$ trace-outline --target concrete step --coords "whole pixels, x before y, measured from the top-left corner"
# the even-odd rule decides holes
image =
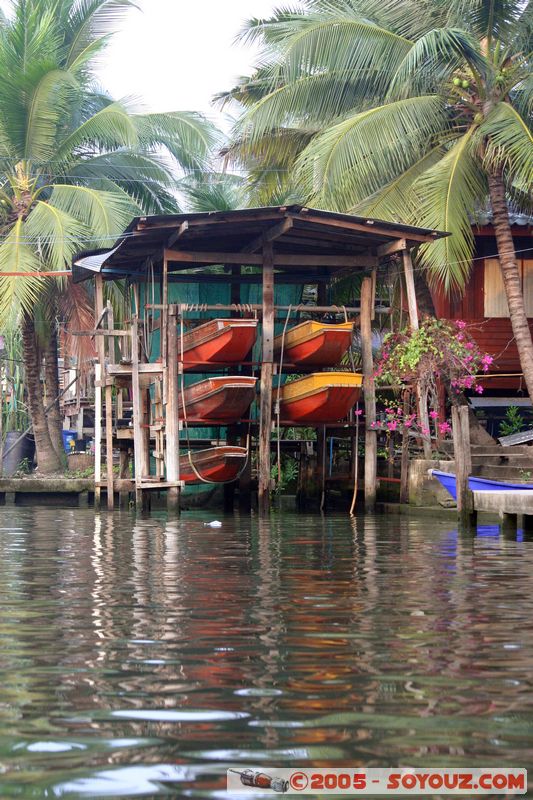
[[[482,465],[473,465],[472,470],[473,475],[493,480],[499,480],[515,482],[528,482],[533,483],[533,468],[530,469],[506,466]]]
[[[533,468],[533,455],[517,454],[508,455],[504,454],[476,453],[472,453],[472,465],[516,466],[525,468],[529,467]]]

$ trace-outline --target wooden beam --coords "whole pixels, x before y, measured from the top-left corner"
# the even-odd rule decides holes
[[[367,255],[343,255],[289,254],[277,253],[273,258],[273,267],[293,266],[312,267],[330,267],[373,268],[376,264],[376,257]],[[192,251],[183,251],[168,249],[165,252],[165,256],[169,263],[228,265],[234,264],[238,265],[261,266],[263,262],[262,254],[253,253],[239,253]]]
[[[170,236],[167,242],[167,248],[172,248],[176,241],[184,235],[188,231],[189,227],[189,222],[185,221],[180,224],[180,225],[176,232]]]
[[[364,480],[365,510],[370,513],[375,510],[377,479],[377,432],[371,427],[376,420],[376,406],[374,368],[372,350],[372,332],[371,328],[372,308],[372,279],[368,277],[363,279],[361,291],[361,338],[363,369],[363,379],[366,427],[365,436]]]
[[[399,239],[394,241],[387,244],[382,245],[377,248],[377,253],[378,257],[382,258],[402,251],[407,250],[407,243],[405,239]]]
[[[114,501],[113,480],[114,480],[113,467],[113,387],[106,382],[105,395],[105,417],[106,439],[106,464],[107,486],[107,507],[108,511],[113,511],[114,507]],[[108,355],[110,364],[114,362],[114,350],[115,340],[111,337],[108,341],[109,350]],[[113,310],[110,304],[108,304],[108,318],[110,329],[114,328]]]
[[[252,242],[242,249],[242,253],[254,253],[259,249],[267,242],[272,242],[288,232],[293,226],[293,219],[290,216],[278,224],[270,228],[261,235],[255,238]]]
[[[102,336],[97,338],[97,348],[98,362],[95,367],[95,480],[101,481],[102,459],[102,383],[105,376],[105,340]],[[104,307],[103,290],[103,279],[101,275],[95,275],[95,318],[97,321],[96,327],[101,323],[107,311]],[[101,492],[98,485],[95,490],[95,506],[98,511],[101,505]]]
[[[258,465],[258,503],[260,516],[267,516],[270,512],[270,442],[272,426],[272,388],[274,345],[274,261],[273,246],[271,242],[265,242],[262,253],[263,265],[263,309],[262,332],[262,360],[260,406],[259,460]]]
[[[317,225],[347,231],[364,232],[376,236],[383,236],[392,239],[398,239],[404,237],[413,242],[430,242],[435,240],[437,233],[423,234],[415,231],[407,233],[398,229],[380,226],[379,221],[369,220],[364,223],[346,220],[341,220],[333,218],[326,218],[315,216],[310,212],[305,216],[306,222],[311,222]]]

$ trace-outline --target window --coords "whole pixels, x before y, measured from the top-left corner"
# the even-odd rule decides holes
[[[502,277],[498,259],[485,259],[484,289],[484,317],[509,318],[509,312]],[[518,261],[526,309],[527,316],[533,318],[533,260],[522,259]]]

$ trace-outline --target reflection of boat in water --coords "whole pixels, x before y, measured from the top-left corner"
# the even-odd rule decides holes
[[[345,372],[325,372],[311,374],[287,383],[281,387],[280,398],[280,420],[291,422],[313,422],[320,423],[335,422],[345,418],[350,410],[359,398],[362,382],[362,375]]]
[[[348,349],[351,343],[353,328],[353,323],[329,324],[310,320],[306,320],[285,332],[284,340],[282,335],[276,337],[274,342],[275,354],[279,357],[283,343],[283,356],[286,363],[293,364],[325,366],[334,366],[338,364]]]
[[[193,422],[213,421],[231,423],[238,421],[246,412],[254,399],[257,380],[253,377],[243,376],[217,376],[211,377],[186,387],[184,391],[185,399],[185,408],[188,421]],[[179,401],[179,414],[180,420],[184,418],[182,397],[180,392]]]
[[[533,491],[533,484],[529,483],[514,483],[498,481],[476,477],[477,476],[469,476],[468,481],[469,487],[471,491]],[[429,474],[436,478],[455,500],[457,500],[456,485],[456,475],[435,469],[430,469]]]
[[[184,333],[183,340],[183,359],[185,369],[206,364],[232,364],[241,363],[247,356],[255,341],[257,332],[257,319],[237,319],[229,318],[227,319],[214,319],[200,325]]]
[[[179,460],[180,472],[180,479],[188,484],[207,482],[223,483],[235,480],[245,465],[247,457],[247,448],[235,446],[221,446],[202,450],[194,451],[181,455]]]

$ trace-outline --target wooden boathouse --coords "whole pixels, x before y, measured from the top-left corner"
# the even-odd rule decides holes
[[[402,269],[411,325],[419,325],[411,251],[446,234],[435,231],[292,205],[257,209],[136,218],[110,250],[79,254],[72,267],[75,282],[95,280],[95,330],[77,333],[95,337],[98,355],[95,366],[95,484],[97,505],[102,489],[107,493],[107,507],[112,510],[116,492],[123,498],[133,492],[138,506],[146,507],[151,492],[166,491],[168,508],[178,512],[184,469],[195,468],[179,411],[184,402],[183,372],[209,374],[224,368],[224,364],[186,363],[184,338],[194,325],[221,318],[256,320],[260,343],[239,363],[239,375],[255,375],[260,388],[257,419],[249,420],[248,435],[239,442],[255,453],[259,514],[269,514],[271,482],[271,434],[276,405],[276,380],[278,372],[310,372],[313,368],[281,363],[275,353],[275,324],[287,326],[290,317],[303,309],[316,315],[339,314],[361,328],[365,417],[365,508],[372,509],[375,503],[377,440],[371,425],[375,418],[371,323],[373,318],[377,269],[394,257]],[[328,289],[337,278],[359,272],[362,278],[361,307],[342,309],[327,303]],[[115,326],[111,303],[105,303],[104,284],[109,281],[123,281],[126,291],[124,320]],[[281,286],[301,290],[305,286],[316,286],[317,305],[279,302]],[[245,490],[250,484],[250,457],[246,468],[238,477]],[[121,427],[126,401],[132,405],[131,424]],[[113,449],[120,450],[120,472],[113,474]],[[179,452],[187,447],[188,461]],[[325,438],[317,436],[319,450]],[[232,432],[227,428],[228,446]]]

